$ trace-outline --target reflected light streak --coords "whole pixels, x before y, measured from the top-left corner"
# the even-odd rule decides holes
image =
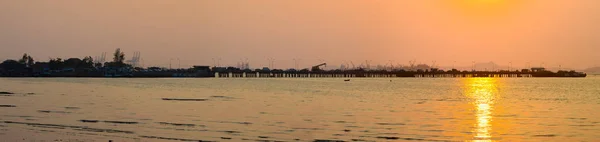
[[[477,121],[474,125],[474,130],[472,131],[474,135],[474,141],[481,142],[491,141],[492,135],[492,127],[491,122],[493,121],[492,117],[495,94],[497,90],[497,86],[495,78],[472,78],[467,80],[467,87],[468,87],[466,95],[473,100],[470,102],[473,104],[475,112],[476,121]]]

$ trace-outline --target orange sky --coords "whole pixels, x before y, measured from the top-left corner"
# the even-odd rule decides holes
[[[0,0],[0,59],[17,58],[23,53],[29,53],[39,60],[46,60],[50,57],[96,56],[103,52],[111,52],[120,47],[130,55],[135,51],[140,51],[146,65],[167,66],[170,58],[180,58],[182,66],[197,64],[212,64],[212,58],[222,58],[222,64],[234,65],[242,58],[248,58],[252,67],[266,66],[268,56],[276,59],[276,67],[281,68],[293,67],[293,58],[301,58],[300,67],[308,67],[322,59],[331,64],[337,65],[345,61],[363,62],[368,59],[376,63],[386,64],[390,60],[402,64],[408,64],[408,60],[415,59],[419,62],[426,63],[436,60],[438,64],[449,66],[455,61],[460,65],[469,66],[472,61],[483,62],[494,62],[504,65],[511,61],[516,66],[525,66],[527,61],[537,65],[544,61],[548,66],[561,66],[572,68],[584,68],[596,65],[600,60],[600,1],[596,0],[404,0],[400,1],[384,0],[220,0],[180,0],[176,1],[154,0],[136,0],[130,1],[114,0],[92,1],[60,0],[39,0],[33,1],[11,0]]]

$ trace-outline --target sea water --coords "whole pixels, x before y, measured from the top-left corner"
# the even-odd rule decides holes
[[[260,78],[231,79],[227,78],[189,79],[168,78],[164,79],[96,78],[0,78],[0,141],[188,141],[402,141],[600,141],[600,77],[581,78],[352,78],[349,82],[342,78],[312,78],[308,79],[288,78]]]

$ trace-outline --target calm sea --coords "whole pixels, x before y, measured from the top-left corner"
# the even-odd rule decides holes
[[[318,140],[363,141],[600,141],[600,77],[582,78],[414,78],[354,79],[346,83],[343,78],[329,79],[96,79],[74,78],[0,78],[0,141],[156,141],[313,141]]]

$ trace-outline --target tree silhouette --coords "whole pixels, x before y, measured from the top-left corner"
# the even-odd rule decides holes
[[[49,63],[48,64],[49,68],[53,70],[61,70],[63,68],[64,64],[64,63],[61,58],[57,58],[55,59],[50,59]]]
[[[30,57],[25,53],[19,61],[19,63],[24,64],[26,64],[27,60],[28,62],[28,57]]]
[[[28,66],[30,67],[34,65],[35,64],[34,59],[30,56],[28,56],[27,65]]]
[[[7,71],[14,70],[19,70],[25,68],[25,65],[17,61],[13,60],[7,60],[5,61],[0,64],[0,68],[3,68],[5,70],[9,70]]]
[[[79,67],[82,62],[82,60],[78,58],[70,58],[64,61],[64,67],[71,68],[79,68]]]
[[[124,52],[121,52],[120,48],[117,48],[114,54],[113,61],[114,62],[108,62],[104,63],[104,67],[127,67],[132,66],[124,63],[125,57],[125,56]]]
[[[117,48],[114,54],[113,62],[117,64],[123,64],[125,59],[125,54],[122,52],[121,52],[120,48]]]
[[[93,58],[90,56],[86,57],[83,58],[85,59],[83,59],[81,64],[80,66],[84,68],[92,68],[94,67]]]
[[[22,57],[23,58],[19,59],[18,63],[20,63],[26,65],[26,67],[31,67],[34,63],[34,61],[32,57],[25,53]]]

